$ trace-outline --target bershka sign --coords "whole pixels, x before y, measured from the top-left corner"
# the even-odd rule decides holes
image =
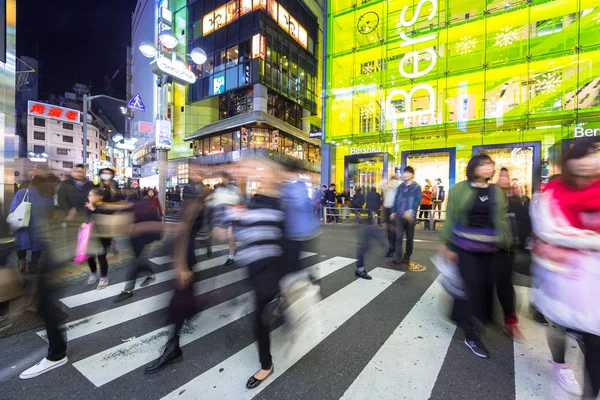
[[[381,146],[371,145],[372,146],[360,147],[351,147],[350,150],[350,155],[360,154],[379,153],[383,152],[382,148]]]
[[[600,128],[591,128],[585,129],[582,127],[576,127],[574,130],[574,137],[576,138],[587,137],[591,137],[600,136]]]
[[[412,46],[430,41],[432,46],[406,53],[400,61],[399,72],[403,77],[411,80],[425,76],[435,68],[438,56],[435,51],[435,41],[437,37],[437,33],[416,37],[409,37],[405,32],[414,32],[414,26],[421,17],[421,13],[427,3],[431,3],[431,10],[426,17],[430,22],[435,17],[438,11],[438,0],[420,0],[414,9],[414,13],[411,19],[407,20],[406,15],[409,10],[409,6],[405,5],[400,14],[400,36],[403,41],[399,47]],[[385,111],[385,116],[388,121],[395,121],[401,119],[409,122],[404,125],[410,124],[410,118],[429,116],[434,119],[436,111],[436,101],[434,88],[429,84],[422,83],[414,86],[409,92],[403,89],[393,89],[386,98]],[[413,96],[418,92],[426,92],[429,104],[421,109],[413,110]],[[397,111],[393,101],[400,98],[404,99],[404,109],[401,113]],[[423,70],[419,70],[421,60],[429,63]],[[419,20],[420,25],[424,23]]]
[[[159,75],[165,74],[171,77],[178,83],[185,85],[193,84],[196,80],[196,77],[193,72],[189,71],[183,63],[174,62],[168,58],[164,57],[160,57],[150,63],[151,70],[154,74]]]

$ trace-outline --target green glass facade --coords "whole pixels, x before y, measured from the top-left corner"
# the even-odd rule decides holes
[[[522,180],[527,180],[528,190],[556,171],[556,159],[571,142],[562,140],[597,135],[600,139],[600,109],[600,3],[596,0],[514,1],[453,0],[382,1],[331,0],[328,12],[325,141],[336,146],[332,165],[336,182],[348,187],[347,156],[365,152],[364,147],[368,145],[390,155],[391,165],[426,157],[429,149],[442,149],[450,163],[448,185],[463,178],[465,161],[478,152],[490,152],[503,163],[517,169],[515,154],[521,154],[532,166],[519,170]]]

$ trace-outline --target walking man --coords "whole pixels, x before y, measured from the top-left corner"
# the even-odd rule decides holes
[[[403,265],[410,266],[410,258],[413,252],[414,236],[417,210],[422,198],[422,192],[421,188],[414,180],[414,169],[408,165],[403,171],[403,181],[399,186],[396,193],[392,212],[390,219],[396,223],[396,252],[394,260],[388,263],[389,266],[396,267]],[[406,233],[406,247],[404,256],[402,250],[402,241]]]

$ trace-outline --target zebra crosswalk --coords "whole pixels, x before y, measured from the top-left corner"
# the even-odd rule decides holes
[[[371,281],[355,279],[353,275],[356,259],[310,252],[301,253],[301,263],[321,283],[323,299],[311,311],[314,325],[292,338],[285,325],[276,324],[271,332],[272,352],[275,368],[273,375],[256,389],[247,391],[244,383],[259,368],[257,347],[252,331],[254,304],[245,269],[236,265],[224,267],[227,246],[214,246],[212,258],[204,258],[193,268],[197,273],[194,288],[198,299],[209,299],[204,310],[189,321],[179,340],[185,356],[182,361],[150,376],[144,375],[143,367],[158,356],[160,348],[167,340],[172,328],[164,325],[162,315],[172,295],[173,274],[168,266],[172,258],[167,256],[151,258],[157,269],[155,282],[143,288],[137,286],[133,297],[124,303],[114,304],[110,300],[124,288],[124,282],[115,283],[104,290],[87,290],[72,293],[58,299],[58,304],[72,315],[62,327],[69,342],[69,365],[37,378],[42,382],[51,382],[56,373],[73,384],[64,394],[73,398],[190,399],[253,399],[305,398],[324,399],[386,399],[472,398],[472,384],[483,386],[491,399],[570,399],[552,379],[550,357],[542,327],[536,325],[521,311],[521,327],[528,342],[515,345],[500,334],[492,332],[485,339],[492,354],[491,360],[477,359],[466,349],[456,328],[443,318],[440,306],[448,298],[433,274],[409,274],[381,267],[370,269]],[[581,351],[575,346],[569,346],[567,357],[581,379]],[[470,377],[460,380],[461,366],[475,369],[478,382],[473,382]],[[517,286],[518,304],[528,304],[529,289]],[[501,378],[486,376],[488,368],[506,370]],[[512,354],[495,358],[499,349],[513,348]],[[38,331],[36,336],[38,341],[45,338],[45,331]],[[197,249],[196,255],[206,256],[205,249]],[[449,363],[447,357],[459,357],[457,362]]]

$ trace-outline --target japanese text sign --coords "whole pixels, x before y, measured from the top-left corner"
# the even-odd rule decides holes
[[[80,111],[54,105],[32,101],[28,101],[28,115],[39,117],[54,119],[56,120],[74,123],[80,123]]]

